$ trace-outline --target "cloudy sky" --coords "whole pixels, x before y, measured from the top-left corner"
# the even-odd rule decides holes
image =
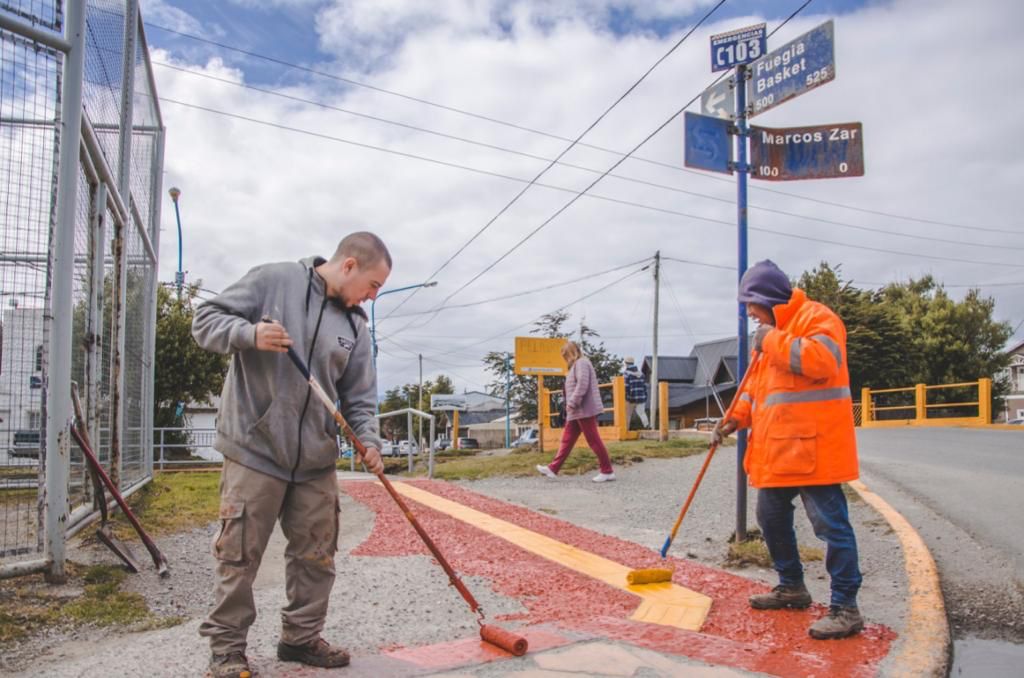
[[[381,296],[376,304],[381,389],[417,381],[420,353],[425,378],[449,374],[459,390],[481,390],[490,380],[479,361],[488,350],[508,351],[541,315],[563,308],[598,331],[609,350],[623,356],[651,353],[654,306],[653,255],[661,251],[660,354],[686,355],[694,343],[736,334],[736,178],[684,168],[683,110],[697,111],[695,99],[711,82],[709,35],[763,22],[774,31],[804,0],[726,1],[608,113],[604,113],[717,4],[717,0],[271,0],[141,0],[167,134],[164,187],[180,186],[185,270],[216,292],[259,263],[331,253],[341,237],[352,230],[372,229],[386,240],[396,260],[388,289],[437,280],[436,287]],[[754,118],[754,124],[776,127],[862,122],[866,173],[860,178],[750,184],[750,262],[770,257],[793,277],[825,260],[865,288],[932,273],[958,298],[974,285],[996,299],[996,315],[1024,333],[1024,229],[1019,208],[1023,177],[1019,28],[1024,22],[1024,5],[1013,0],[906,0],[888,1],[817,0],[768,39],[771,50],[833,18],[836,80]],[[160,279],[173,280],[177,248],[173,206],[164,196]],[[527,185],[592,124],[583,139],[514,201]],[[645,140],[636,152],[579,198],[582,191]]]

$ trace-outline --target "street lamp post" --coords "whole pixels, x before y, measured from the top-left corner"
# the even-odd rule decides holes
[[[169,194],[174,205],[177,225],[178,241],[178,264],[175,276],[175,282],[178,298],[181,299],[182,290],[184,281],[184,274],[182,268],[182,235],[178,199],[181,193],[180,189],[176,187],[169,188]]]
[[[373,363],[375,374],[377,370],[377,361],[378,347],[376,339],[375,324],[375,304],[378,298],[385,295],[405,291],[422,287],[433,287],[437,285],[437,281],[431,281],[378,292],[371,303],[371,342]]]

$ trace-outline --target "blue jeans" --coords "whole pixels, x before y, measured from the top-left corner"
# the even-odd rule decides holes
[[[799,495],[817,537],[827,543],[826,566],[831,578],[831,605],[857,607],[856,597],[862,581],[854,532],[849,520],[847,502],[840,484],[817,486],[762,488],[758,492],[756,515],[782,586],[803,586],[803,569],[798,551],[793,517],[794,511],[793,499]]]

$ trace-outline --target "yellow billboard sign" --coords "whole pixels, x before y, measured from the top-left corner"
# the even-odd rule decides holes
[[[537,375],[564,376],[567,371],[567,365],[560,352],[567,340],[562,338],[515,337],[515,373],[521,375]]]

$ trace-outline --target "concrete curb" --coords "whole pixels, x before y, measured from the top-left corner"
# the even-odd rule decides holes
[[[901,544],[909,584],[908,589],[907,617],[905,628],[882,672],[886,676],[946,676],[948,671],[951,638],[936,565],[931,553],[918,533],[903,516],[862,482],[858,480],[848,483],[865,502],[881,514],[892,528]]]

